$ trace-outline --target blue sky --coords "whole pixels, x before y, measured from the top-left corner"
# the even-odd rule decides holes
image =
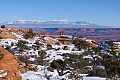
[[[70,21],[80,21],[80,20],[89,22],[98,24],[103,25],[115,26],[120,27],[120,0],[0,0],[0,23],[3,22],[7,21],[22,20],[43,20],[48,21],[56,19],[57,20],[65,20],[63,19]]]

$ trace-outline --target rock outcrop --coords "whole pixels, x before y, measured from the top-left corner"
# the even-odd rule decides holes
[[[4,29],[0,30],[0,38],[4,39],[9,38],[16,39],[17,38],[15,34],[21,34],[22,33],[19,29],[15,28],[2,28]]]
[[[4,48],[0,47],[1,53],[4,54],[4,58],[1,60],[0,61],[0,70],[5,70],[3,71],[7,73],[7,75],[2,77],[2,73],[0,73],[1,77],[0,75],[0,80],[5,80],[3,79],[8,80],[22,80],[22,76],[21,78],[20,74],[26,72],[26,69],[24,68],[25,64],[19,61],[17,57],[10,53],[6,50]]]
[[[57,39],[49,38],[51,37],[47,37],[46,36],[45,41],[47,44],[51,44],[61,45],[61,44]],[[56,44],[56,43],[57,43],[58,44]]]
[[[92,47],[93,47],[97,48],[99,44],[97,44],[99,43],[95,41],[90,39],[87,39],[86,42]]]

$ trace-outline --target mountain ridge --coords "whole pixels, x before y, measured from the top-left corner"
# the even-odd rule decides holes
[[[88,22],[82,21],[69,22],[68,20],[55,20],[51,21],[37,20],[18,20],[16,21],[9,21],[1,23],[1,25],[11,26],[16,27],[36,27],[51,28],[111,28],[111,26],[104,26],[92,23]]]

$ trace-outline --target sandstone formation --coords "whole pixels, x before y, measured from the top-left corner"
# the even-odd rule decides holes
[[[25,64],[19,61],[17,57],[10,53],[6,50],[5,50],[1,47],[0,46],[1,53],[4,54],[4,58],[1,60],[0,61],[0,70],[5,70],[2,72],[0,72],[0,80],[5,80],[3,79],[8,80],[22,80],[22,76],[21,78],[20,74],[26,72],[26,69],[24,68]],[[1,74],[6,74],[4,73],[8,74],[4,76],[4,75]]]
[[[3,39],[9,38],[16,39],[16,37],[15,32],[17,34],[21,34],[21,31],[20,30],[15,28],[16,29],[12,28],[5,28],[1,30],[0,31],[0,38],[4,38]]]

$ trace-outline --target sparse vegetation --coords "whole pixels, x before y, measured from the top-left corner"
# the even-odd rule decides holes
[[[83,72],[84,68],[84,67],[89,66],[91,65],[88,60],[84,60],[82,57],[82,56],[74,54],[68,54],[64,57],[68,57],[70,58],[66,58],[65,61],[67,65],[67,67],[70,67],[74,69],[74,70],[79,69],[77,70],[82,70]]]
[[[47,50],[51,50],[52,49],[52,45],[51,44],[47,44]]]
[[[45,65],[46,64],[44,59],[46,58],[46,54],[48,54],[43,50],[39,51],[38,50],[38,54],[39,56],[36,61],[36,64]]]
[[[14,46],[14,43],[12,41],[11,46]]]
[[[0,53],[0,59],[1,61],[4,57],[4,54],[1,53],[1,50]]]
[[[20,52],[23,52],[26,48],[26,50],[30,50],[29,49],[25,44],[29,43],[27,41],[19,40],[17,44],[16,44],[19,49]]]
[[[25,63],[26,65],[30,63],[27,56],[17,56],[20,61]]]
[[[57,69],[57,71],[60,77],[61,76],[65,74],[69,72],[64,72],[66,73],[63,72],[66,66],[66,63],[60,59],[56,60],[53,60],[53,61],[50,66],[51,67],[54,69]]]
[[[5,28],[5,25],[2,25],[1,28]]]
[[[115,75],[120,76],[120,61],[118,60],[114,60],[110,58],[108,60],[104,60],[103,63],[104,67],[105,65],[105,70],[107,73],[107,77],[112,77],[110,78],[117,76]]]
[[[75,44],[76,48],[80,49],[79,50],[83,49],[87,49],[89,46],[87,42],[83,39],[79,38],[73,38],[72,41],[73,44]]]
[[[34,37],[35,35],[35,34],[31,28],[29,31],[24,34],[24,38],[27,39],[29,39],[30,37],[30,39]]]
[[[38,54],[42,59],[46,58],[46,54],[48,54],[43,50],[39,51],[38,50]]]
[[[59,59],[58,60],[54,60],[51,64],[50,66],[54,69],[62,69],[63,70],[65,68],[66,64],[65,62]]]

